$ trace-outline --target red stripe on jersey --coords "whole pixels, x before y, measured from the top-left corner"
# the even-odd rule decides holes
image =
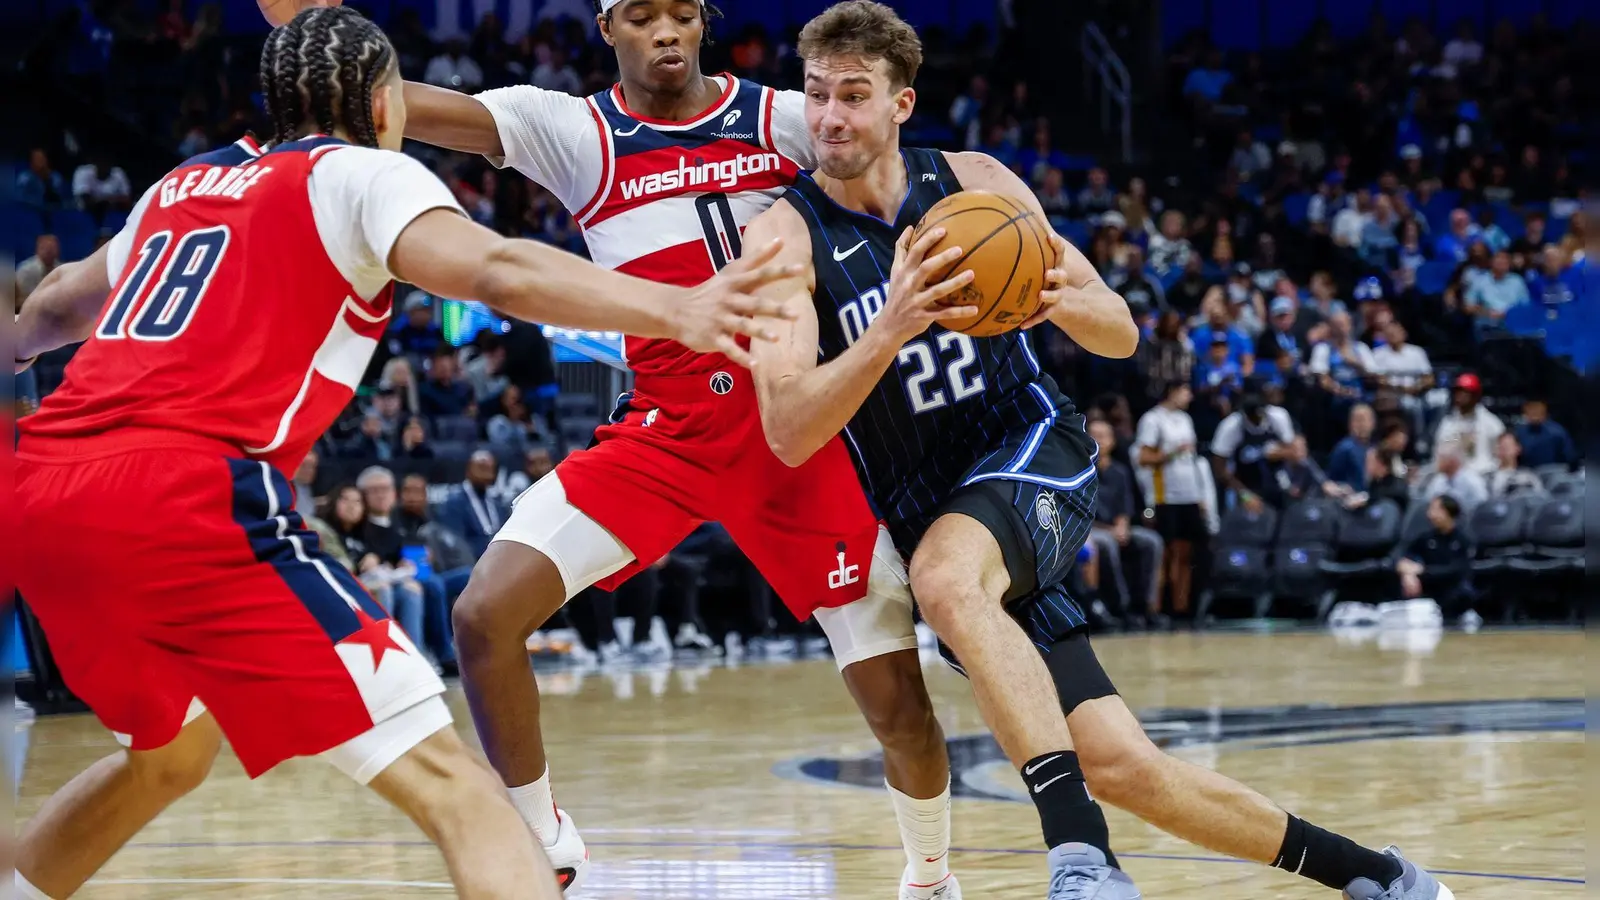
[[[765,150],[737,140],[715,140],[691,151],[675,147],[647,151],[617,158],[609,197],[595,210],[590,211],[585,225],[591,226],[613,216],[666,197],[714,192],[732,194],[791,186],[800,171],[795,163],[775,151]]]
[[[738,79],[726,72],[718,76],[724,79],[725,85],[720,96],[698,115],[688,120],[659,119],[639,114],[628,108],[620,83],[613,86],[612,98],[619,111],[630,118],[656,127],[687,128],[700,124],[714,116],[727,101],[738,87]]]
[[[596,104],[590,99],[588,106],[591,117],[600,132],[602,149],[602,172],[594,196],[572,218],[581,225],[587,216],[592,213],[605,197],[611,182],[613,167],[614,147],[610,139],[609,130]]]
[[[704,238],[671,247],[636,258],[617,267],[615,271],[642,278],[658,283],[689,287],[697,286],[713,276]]]
[[[776,91],[769,87],[763,89],[765,94],[764,103],[764,121],[762,138],[763,146],[770,150],[775,150],[772,132]]]

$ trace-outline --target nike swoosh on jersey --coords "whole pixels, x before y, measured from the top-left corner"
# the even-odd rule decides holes
[[[848,258],[864,246],[868,242],[864,240],[847,250],[842,251],[837,248],[833,249],[833,260],[841,262]]]
[[[614,130],[614,135],[621,137],[630,137],[638,133],[641,128],[643,123],[636,123],[632,129],[625,132],[619,128]]]

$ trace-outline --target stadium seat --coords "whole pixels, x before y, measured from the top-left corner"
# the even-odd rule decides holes
[[[1552,315],[1542,304],[1532,303],[1521,303],[1508,310],[1502,325],[1510,333],[1520,336],[1528,336],[1541,333],[1547,328]]]
[[[1529,547],[1526,553],[1511,560],[1510,566],[1514,571],[1537,574],[1583,569],[1585,549],[1583,514],[1581,498],[1574,496],[1553,496],[1541,502],[1532,513],[1526,532]]]
[[[1545,481],[1546,487],[1552,497],[1565,498],[1581,498],[1585,491],[1585,476],[1581,471],[1577,473],[1570,473],[1564,476],[1549,479]]]
[[[17,205],[3,204],[0,208],[0,234],[4,241],[3,248],[11,253],[18,263],[34,256],[37,237],[44,232],[43,221],[37,211]]]
[[[1253,600],[1252,613],[1254,618],[1264,618],[1270,611],[1272,600],[1272,546],[1276,535],[1279,518],[1277,511],[1267,506],[1258,513],[1253,513],[1238,505],[1222,516],[1214,550],[1210,583],[1197,600],[1197,620],[1205,620],[1217,598],[1242,598]]]
[[[1340,507],[1330,500],[1315,498],[1290,506],[1283,514],[1273,554],[1273,586],[1278,599],[1291,599],[1312,602],[1319,613],[1325,614],[1324,601],[1331,603],[1331,598],[1325,597],[1327,577],[1321,570],[1321,563],[1330,556],[1332,546],[1337,536]]]
[[[1400,541],[1402,513],[1399,507],[1393,500],[1381,500],[1353,510],[1343,510],[1332,549],[1331,558],[1324,559],[1318,568],[1329,579],[1333,589],[1324,598],[1324,606],[1319,611],[1319,620],[1350,582],[1386,579],[1393,565],[1392,560]]]
[[[1535,468],[1534,473],[1547,488],[1555,481],[1564,480],[1574,472],[1567,464],[1557,463]]]
[[[1456,263],[1448,260],[1432,260],[1419,267],[1416,273],[1416,286],[1418,291],[1426,296],[1437,296],[1442,295],[1455,271]]]

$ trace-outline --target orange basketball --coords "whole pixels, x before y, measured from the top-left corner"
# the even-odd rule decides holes
[[[945,271],[932,277],[931,285],[970,268],[976,277],[970,285],[948,298],[947,305],[977,306],[977,316],[943,322],[944,327],[978,337],[996,336],[1017,328],[1037,311],[1040,292],[1044,289],[1046,272],[1054,260],[1047,223],[1020,202],[994,192],[974,190],[955,193],[931,207],[917,225],[913,241],[934,227],[943,227],[947,233],[926,255],[931,258],[949,247],[961,247],[964,255]]]

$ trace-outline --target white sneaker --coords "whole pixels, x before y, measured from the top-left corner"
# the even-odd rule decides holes
[[[941,880],[929,885],[919,885],[912,883],[909,864],[902,876],[902,884],[899,895],[899,900],[962,900],[962,893],[958,881],[953,873],[948,874]]]
[[[579,887],[586,875],[589,864],[587,849],[570,816],[558,807],[556,811],[559,826],[555,841],[543,848],[551,863],[563,892],[569,892]]]

